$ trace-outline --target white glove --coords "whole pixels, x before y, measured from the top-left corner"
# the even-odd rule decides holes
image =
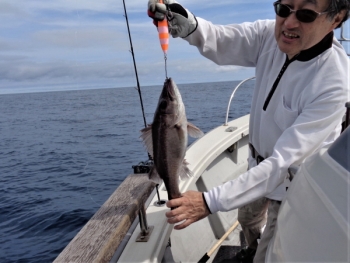
[[[169,32],[174,38],[179,37],[183,38],[188,36],[196,30],[198,23],[195,16],[191,12],[184,8],[178,3],[174,0],[163,0],[164,4],[159,3],[158,0],[148,0],[148,15],[152,18],[157,21],[162,21],[166,15],[168,22],[169,28]]]

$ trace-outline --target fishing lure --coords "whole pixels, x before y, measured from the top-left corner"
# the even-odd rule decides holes
[[[158,30],[159,38],[162,50],[163,50],[165,63],[165,73],[167,79],[167,53],[169,45],[169,33],[167,17],[165,16],[164,15],[164,19],[160,21],[158,21]],[[158,1],[161,3],[163,3],[163,0]]]

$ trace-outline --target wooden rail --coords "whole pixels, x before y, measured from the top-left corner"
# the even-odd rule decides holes
[[[155,184],[148,180],[147,174],[130,174],[123,182],[88,222],[59,255],[53,263],[67,263],[69,262],[80,263],[99,262],[97,263],[109,262],[117,248],[123,239],[129,228],[138,214],[140,208],[145,202],[154,189]]]

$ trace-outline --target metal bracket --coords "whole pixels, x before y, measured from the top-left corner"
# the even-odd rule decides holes
[[[153,204],[157,207],[161,207],[165,205],[167,201],[162,199],[158,201],[153,202],[155,203]]]
[[[148,242],[149,239],[152,232],[154,228],[154,226],[149,226],[148,230],[145,231],[145,233],[141,232],[139,234],[136,239],[136,242]]]
[[[233,153],[237,148],[237,142],[235,143],[228,148],[227,149],[227,150],[229,153]]]
[[[238,127],[233,127],[232,126],[228,127],[225,131],[226,132],[232,132],[238,129],[236,128]]]
[[[140,227],[141,231],[136,240],[136,242],[147,242],[152,232],[154,227],[152,226],[148,226],[147,221],[145,205],[143,205],[140,207],[139,214],[139,219]]]

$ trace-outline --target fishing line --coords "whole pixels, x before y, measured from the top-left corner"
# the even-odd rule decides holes
[[[166,79],[168,79],[167,68],[167,55],[168,54],[164,53],[165,68],[165,70]]]

